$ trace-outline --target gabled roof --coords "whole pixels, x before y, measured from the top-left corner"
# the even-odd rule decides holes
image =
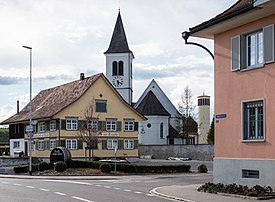
[[[104,75],[100,73],[90,77],[85,78],[82,80],[78,80],[58,86],[41,91],[32,101],[32,118],[34,119],[49,118],[53,116],[80,98],[93,84],[99,77]],[[30,106],[29,104],[23,108],[19,113],[14,115],[1,123],[2,124],[7,124],[17,122],[21,122],[29,120],[29,112]]]
[[[170,116],[170,115],[165,109],[157,98],[152,91],[149,91],[148,93],[136,109],[137,111],[143,115],[157,115],[166,116]]]
[[[188,118],[182,117],[181,117],[184,124],[183,128],[184,129],[182,130],[187,129],[187,130],[189,134],[192,133],[197,133],[198,125],[196,121],[191,117],[189,116]],[[169,126],[169,133],[168,138],[180,138],[184,137],[184,134],[181,134],[175,129],[170,125]]]
[[[215,34],[223,32],[240,26],[254,21],[264,17],[275,13],[275,0],[239,0],[229,8],[223,12],[212,18],[200,24],[193,27],[189,28],[190,35],[199,37],[208,38],[213,38]]]
[[[104,53],[132,53],[130,49],[129,48],[125,32],[122,21],[121,16],[119,11],[117,19],[113,33],[110,44],[108,50]]]
[[[153,79],[142,94],[136,103],[134,107],[137,108],[138,108],[141,103],[145,98],[147,94],[151,91],[152,91],[154,95],[165,109],[171,116],[171,117],[175,117],[178,113],[178,111],[175,107],[171,102],[164,92],[162,90],[154,79]]]

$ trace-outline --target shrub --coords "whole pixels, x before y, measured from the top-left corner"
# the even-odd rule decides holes
[[[107,163],[104,163],[100,165],[99,168],[101,172],[106,173],[110,173],[112,169],[112,166],[111,165]]]
[[[205,167],[207,166],[203,164],[199,166],[198,167],[198,172],[201,173],[207,173],[208,171],[207,167]]]
[[[100,163],[101,162],[93,161],[86,161],[76,160],[72,160],[68,162],[67,165],[70,168],[94,168],[99,169]]]
[[[49,169],[50,167],[49,163],[45,162],[42,162],[38,164],[38,170],[40,171],[44,171]]]
[[[14,168],[14,172],[17,173],[21,173],[28,172],[28,167],[29,169],[28,165],[23,165],[25,166],[15,166]]]
[[[67,168],[67,167],[66,163],[62,161],[59,161],[55,163],[54,170],[58,172],[62,172],[66,170]]]

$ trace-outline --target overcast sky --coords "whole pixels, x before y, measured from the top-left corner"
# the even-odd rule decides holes
[[[156,81],[177,108],[178,103],[186,85],[191,89],[194,99],[204,92],[211,97],[211,110],[213,114],[213,61],[209,54],[199,47],[186,45],[181,37],[181,33],[196,25],[213,17],[232,5],[237,0],[130,0],[22,0],[0,0],[0,23],[1,27],[0,38],[0,90],[1,94],[0,105],[0,122],[16,113],[16,100],[20,100],[20,110],[29,102],[29,50],[22,48],[23,44],[33,48],[33,98],[39,91],[79,79],[80,72],[84,72],[86,77],[101,72],[105,74],[105,57],[103,53],[108,48],[118,13],[119,7],[129,46],[135,56],[133,67],[134,102],[138,99],[152,79]],[[189,41],[199,42],[213,50],[213,41],[190,38]]]

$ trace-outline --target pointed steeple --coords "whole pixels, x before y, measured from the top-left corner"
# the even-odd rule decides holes
[[[126,36],[123,25],[120,13],[120,11],[119,11],[117,19],[113,33],[110,44],[108,50],[104,53],[127,53],[132,51],[129,48]]]

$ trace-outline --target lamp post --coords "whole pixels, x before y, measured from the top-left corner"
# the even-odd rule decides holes
[[[30,103],[29,120],[29,128],[28,126],[27,130],[29,137],[29,168],[29,175],[32,175],[32,135],[33,131],[32,116],[32,47],[26,46],[22,46],[22,47],[30,50]]]

